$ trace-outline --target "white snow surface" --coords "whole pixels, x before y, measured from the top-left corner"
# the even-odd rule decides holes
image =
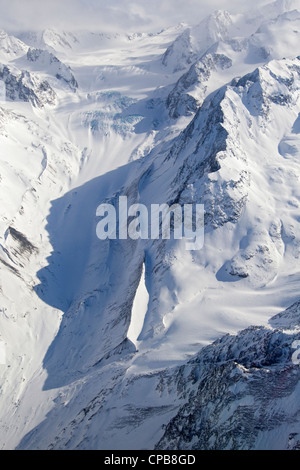
[[[270,328],[269,319],[299,300],[300,212],[300,18],[300,1],[280,1],[257,12],[240,15],[217,11],[196,28],[181,24],[158,33],[126,35],[48,30],[39,33],[23,32],[15,36],[0,31],[0,64],[17,73],[29,72],[25,89],[0,104],[0,344],[5,346],[5,364],[0,364],[0,448],[152,449],[162,436],[162,429],[176,413],[182,400],[167,386],[157,394],[156,374],[185,363],[202,349],[228,333],[234,335],[253,324]],[[102,242],[96,238],[96,209],[101,202],[116,202],[119,195],[127,195],[129,203],[155,204],[177,201],[203,203],[206,211],[205,247],[199,252],[186,252],[184,241],[123,240]],[[33,106],[26,93],[39,94],[45,81],[56,96],[52,103]],[[258,437],[270,449],[278,439],[275,431]],[[98,405],[88,430],[83,416]],[[134,422],[128,418],[133,410],[144,410]],[[39,51],[34,62],[27,59],[29,50]],[[225,68],[220,67],[220,55],[229,59]],[[6,88],[20,86],[11,79]]]

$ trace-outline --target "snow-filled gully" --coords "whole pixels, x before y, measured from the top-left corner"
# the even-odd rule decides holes
[[[148,291],[146,287],[145,276],[145,265],[144,263],[141,276],[132,307],[131,320],[127,335],[128,339],[136,346],[137,346],[139,342],[138,338],[143,328],[144,323],[148,307],[149,295]]]

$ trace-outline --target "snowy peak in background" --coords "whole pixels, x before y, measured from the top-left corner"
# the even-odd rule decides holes
[[[50,74],[54,76],[59,80],[63,80],[67,84],[68,84],[71,90],[75,91],[78,87],[77,81],[72,73],[71,69],[64,64],[55,56],[51,53],[47,51],[39,49],[32,49],[30,48],[27,53],[27,60],[33,63],[35,69],[42,71],[46,70]]]
[[[216,11],[198,25],[192,28],[187,29],[169,46],[162,59],[162,64],[171,72],[176,72],[183,69],[216,42],[220,40],[226,40],[229,36],[229,29],[232,24],[232,21],[229,13],[224,11]]]
[[[299,0],[277,0],[258,9],[259,13],[267,20],[274,17],[293,10],[299,10]]]
[[[13,36],[8,35],[5,31],[0,30],[0,59],[3,57],[10,59],[18,58],[26,53],[28,49],[28,46],[24,43],[15,37]]]
[[[184,69],[207,51],[210,47],[219,48],[231,46],[236,51],[243,48],[248,50],[248,56],[243,60],[257,62],[260,55],[261,62],[274,58],[281,58],[285,56],[291,57],[291,51],[297,50],[298,44],[300,6],[298,1],[285,3],[279,2],[266,9],[266,14],[261,13],[252,17],[245,15],[231,15],[225,11],[217,11],[205,19],[198,25],[187,29],[169,46],[162,59],[162,64],[174,72]]]
[[[231,16],[227,11],[218,10],[204,20],[198,25],[192,29],[192,35],[195,42],[195,48],[202,49],[207,48],[212,44],[221,40],[226,40],[229,36],[230,28],[232,27],[233,23]]]
[[[46,29],[40,32],[22,32],[17,34],[18,37],[32,48],[43,49],[49,50],[51,52],[62,52],[62,53],[66,50],[71,50],[72,48],[78,41],[72,33],[57,31],[54,29]]]

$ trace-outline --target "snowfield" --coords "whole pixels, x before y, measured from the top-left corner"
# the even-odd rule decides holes
[[[181,24],[156,33],[116,34],[80,31],[66,32],[50,29],[40,32],[0,33],[0,251],[0,449],[181,449],[300,449],[299,367],[296,344],[300,339],[300,45],[300,0],[279,0],[261,9],[237,15],[218,10],[196,26]],[[129,205],[140,203],[150,209],[151,204],[205,204],[205,245],[200,251],[186,251],[184,240],[98,240],[96,208],[103,202],[118,206],[119,196],[127,196]]]

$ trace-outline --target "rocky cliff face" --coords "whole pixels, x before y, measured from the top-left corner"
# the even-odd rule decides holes
[[[47,69],[48,73],[50,73],[58,80],[60,80],[66,83],[72,91],[76,91],[78,84],[70,68],[64,64],[53,54],[45,50],[37,49],[33,49],[29,48],[27,55],[27,60],[32,63],[36,66],[43,70]]]
[[[202,105],[207,92],[207,83],[211,77],[212,72],[218,68],[222,70],[232,67],[232,60],[222,54],[205,54],[200,60],[195,62],[191,67],[178,81],[175,87],[169,95],[166,103],[171,117],[177,118],[183,115],[188,115],[196,111]],[[195,97],[192,92],[195,85],[199,88]]]
[[[18,100],[26,102],[30,102],[34,106],[42,108],[46,105],[55,105],[56,95],[54,91],[46,80],[42,80],[38,75],[25,71],[20,71],[12,69],[5,65],[0,66],[0,79],[4,82],[6,89],[6,99],[14,101]]]
[[[181,368],[176,377],[174,387],[184,383],[184,389],[189,384],[185,403],[166,427],[164,434],[156,446],[157,449],[188,450],[235,450],[268,449],[295,450],[299,448],[299,415],[297,401],[299,394],[299,364],[293,362],[292,356],[295,352],[295,341],[299,341],[299,303],[297,303],[270,321],[272,327],[252,327],[240,333],[235,337],[227,336],[201,351],[194,359]]]

